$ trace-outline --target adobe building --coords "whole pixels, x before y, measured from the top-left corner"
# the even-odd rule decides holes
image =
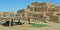
[[[14,23],[12,22],[20,22],[20,16],[17,14],[15,14],[11,12],[0,12],[0,25],[5,24],[3,23],[9,24],[10,27],[12,23],[13,25]],[[7,22],[9,23],[6,23]],[[15,24],[15,25],[16,25],[17,24]]]
[[[0,17],[3,16],[12,16],[15,15],[11,12],[0,12]]]
[[[26,18],[30,17],[30,20],[39,21],[40,21],[44,22],[45,20],[55,22],[60,22],[60,6],[52,5],[52,3],[48,2],[41,3],[39,2],[35,2],[33,3],[29,5],[28,5],[26,9],[19,10],[17,13],[17,14],[21,15],[19,16],[23,18],[21,19],[28,19]]]
[[[14,16],[15,15],[11,12],[0,12],[0,21],[10,21],[10,18]]]

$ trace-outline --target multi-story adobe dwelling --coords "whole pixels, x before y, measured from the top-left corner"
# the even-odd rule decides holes
[[[33,2],[32,4],[28,5],[26,9],[22,9],[17,12],[20,16],[22,19],[28,19],[26,18],[30,17],[30,20],[39,21],[44,21],[42,22],[49,21],[56,22],[60,22],[60,6],[54,5],[51,4],[53,3],[47,2],[42,3],[38,2]]]

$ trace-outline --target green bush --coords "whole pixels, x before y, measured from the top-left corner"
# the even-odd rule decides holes
[[[42,24],[31,24],[33,28],[34,27],[43,27],[48,25]]]

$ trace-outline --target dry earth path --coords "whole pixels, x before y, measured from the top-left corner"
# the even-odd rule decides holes
[[[0,26],[0,30],[60,30],[60,23],[55,23],[51,22],[45,23],[41,22],[40,24],[45,24],[49,25],[49,26],[37,28],[32,28],[28,27],[24,28],[21,26],[20,25],[11,27],[12,26],[8,27],[5,27],[1,25]]]

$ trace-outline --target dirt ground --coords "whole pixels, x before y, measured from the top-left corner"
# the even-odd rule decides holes
[[[25,24],[23,28],[23,25],[11,26],[13,27],[9,26],[11,27],[5,27],[1,25],[0,26],[0,30],[60,30],[60,23],[56,23],[50,22],[46,23],[40,22],[40,24],[45,24],[50,25],[45,27],[35,28],[27,27],[28,25],[25,26]]]

